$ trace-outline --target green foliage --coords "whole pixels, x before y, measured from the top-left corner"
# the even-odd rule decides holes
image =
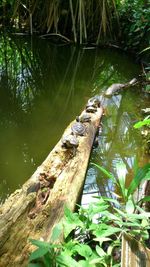
[[[149,21],[150,15],[150,9],[149,5],[144,2],[146,1],[137,0],[133,1],[129,0],[125,1],[123,1],[119,6],[118,11],[120,16],[121,34],[121,39],[125,48],[134,51],[138,52],[142,50],[146,47],[149,46],[150,34],[150,19]]]
[[[144,120],[140,121],[135,124],[134,125],[135,130],[136,129],[140,128],[144,126],[149,126],[150,124],[150,119],[146,118]]]
[[[145,212],[143,208],[141,208],[141,202],[150,200],[149,196],[137,202],[133,199],[133,194],[138,188],[140,183],[145,179],[150,180],[150,164],[148,164],[142,168],[135,168],[136,172],[134,177],[128,188],[126,189],[125,180],[121,174],[125,165],[120,163],[116,166],[120,174],[120,178],[116,178],[109,172],[100,166],[94,165],[97,167],[110,179],[112,179],[120,191],[120,195],[118,195],[118,199],[113,199],[105,197],[97,197],[97,201],[89,205],[88,209],[80,208],[78,213],[73,213],[65,206],[65,217],[62,222],[58,226],[54,228],[52,238],[50,243],[32,240],[30,241],[39,248],[31,254],[29,267],[50,266],[63,267],[61,266],[72,267],[120,267],[120,256],[116,259],[116,252],[120,255],[121,243],[121,238],[123,234],[125,234],[143,243],[149,238],[148,230],[150,230],[149,220],[150,214],[149,212]],[[52,240],[56,240],[62,232],[65,237],[65,239],[62,244],[56,245],[52,244]],[[120,196],[122,200],[120,203]]]
[[[113,176],[110,172],[106,171],[103,167],[101,167],[98,165],[93,163],[99,170],[103,172],[103,174],[107,176],[107,178],[111,178],[118,189],[120,194],[119,195],[118,197],[120,198],[121,197],[123,204],[127,204],[129,200],[130,202],[132,197],[133,200],[133,195],[135,191],[136,191],[143,180],[149,180],[150,178],[150,164],[148,164],[141,168],[136,167],[134,176],[128,188],[126,188],[126,182],[123,174],[126,167],[124,163],[120,163],[120,162],[116,164],[116,168],[120,174],[118,178]]]

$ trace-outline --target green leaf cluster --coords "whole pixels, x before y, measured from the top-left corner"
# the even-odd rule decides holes
[[[78,213],[74,213],[66,206],[64,211],[65,217],[61,222],[61,223],[54,228],[51,239],[49,243],[36,240],[31,240],[32,243],[38,247],[30,256],[30,262],[28,267],[38,267],[42,266],[49,267],[49,266],[60,267],[66,266],[67,267],[120,267],[121,242],[121,238],[124,234],[139,241],[144,245],[149,236],[148,232],[150,228],[149,222],[150,212],[145,212],[141,205],[145,201],[150,201],[150,197],[145,197],[142,199],[135,201],[133,195],[142,181],[150,179],[150,163],[139,169],[135,164],[135,175],[127,189],[125,180],[122,174],[125,167],[121,162],[116,165],[120,175],[117,179],[109,172],[102,167],[94,164],[97,168],[99,168],[109,179],[110,177],[119,189],[120,193],[115,199],[104,197],[97,197],[97,201],[89,205],[88,209],[86,208],[80,207]],[[64,234],[64,241],[60,244],[55,244],[60,235]]]
[[[129,49],[133,51],[139,52],[150,45],[149,41],[150,27],[150,19],[149,21],[150,13],[150,9],[149,4],[146,4],[146,1],[141,0],[137,0],[131,1],[132,0],[127,0],[125,1],[119,1],[121,2],[119,5],[118,10],[120,19],[121,33],[121,39],[122,43],[126,49]]]

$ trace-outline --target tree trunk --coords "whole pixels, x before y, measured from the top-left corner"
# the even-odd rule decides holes
[[[97,108],[97,112],[91,115],[91,122],[85,124],[87,128],[85,136],[78,136],[79,144],[75,154],[73,149],[62,148],[61,139],[57,144],[42,164],[37,169],[30,179],[23,185],[21,189],[15,191],[5,202],[0,208],[0,267],[8,267],[27,266],[28,258],[30,253],[34,248],[29,241],[29,238],[36,239],[42,238],[46,241],[49,241],[53,228],[60,220],[64,214],[64,205],[67,205],[73,211],[81,193],[91,150],[94,138],[99,126],[103,111],[102,107],[99,108]],[[64,134],[66,135],[71,133],[71,126],[72,122],[65,131]]]

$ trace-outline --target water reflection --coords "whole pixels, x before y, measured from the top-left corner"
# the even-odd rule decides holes
[[[80,49],[73,46],[60,46],[52,45],[47,41],[36,38],[32,39],[25,37],[20,37],[10,36],[3,34],[0,38],[0,149],[0,165],[1,169],[0,176],[0,188],[1,198],[13,191],[26,180],[28,179],[37,166],[42,162],[61,136],[65,128],[75,116],[79,114],[88,98],[104,89],[114,82],[123,82],[129,80],[138,73],[138,67],[129,60],[126,55],[120,54],[115,51],[95,49],[90,50]],[[102,139],[102,143],[107,143],[107,150],[109,151],[113,144],[103,139],[109,139],[110,133],[113,134],[116,121],[112,122],[107,117],[105,124],[108,124],[107,130]],[[106,151],[106,145],[102,144],[99,156],[101,158],[102,150]],[[107,159],[105,151],[104,164]]]
[[[114,96],[110,99],[105,99],[104,106],[106,110],[105,115],[103,119],[102,126],[102,131],[99,136],[99,146],[95,149],[93,149],[90,162],[94,162],[99,165],[102,166],[115,175],[115,177],[120,177],[120,172],[116,168],[117,163],[120,162],[124,163],[126,167],[121,175],[125,176],[127,181],[127,186],[133,177],[133,167],[136,159],[140,166],[143,166],[149,160],[145,154],[142,144],[142,138],[140,132],[134,129],[133,126],[136,121],[140,120],[140,111],[146,100],[148,96],[145,96],[139,92],[138,93],[138,88],[134,88],[134,90],[129,90],[124,92],[120,95]],[[97,169],[91,165],[88,170],[84,190],[84,196],[82,200],[83,205],[88,204],[88,196],[90,192],[94,194],[101,195],[107,195],[108,197],[112,197],[112,194],[115,189],[113,184],[111,180],[107,180],[102,173]],[[135,90],[137,91],[135,96]]]

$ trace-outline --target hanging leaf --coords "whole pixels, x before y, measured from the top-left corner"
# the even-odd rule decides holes
[[[42,247],[44,248],[39,248],[33,252],[32,253],[29,258],[30,262],[31,261],[38,259],[42,257],[49,252],[49,248],[46,248]]]
[[[53,228],[52,235],[50,241],[52,243],[58,239],[62,233],[63,228],[62,225],[63,224],[58,224]]]
[[[126,199],[126,195],[125,184],[126,165],[122,162],[120,162],[116,164],[116,167],[118,175],[118,182],[121,193],[124,200]]]
[[[147,164],[143,167],[138,169],[137,173],[136,174],[130,184],[128,188],[127,196],[132,195],[138,187],[143,180],[146,179],[146,180],[150,179],[150,164]]]
[[[134,203],[132,198],[128,199],[128,200],[126,204],[126,207],[125,208],[127,213],[132,214],[134,213],[135,207]]]
[[[99,170],[103,172],[103,174],[107,176],[107,178],[110,178],[114,183],[118,183],[117,182],[115,178],[112,173],[109,172],[104,168],[94,163],[90,163],[95,166],[99,169]]]

